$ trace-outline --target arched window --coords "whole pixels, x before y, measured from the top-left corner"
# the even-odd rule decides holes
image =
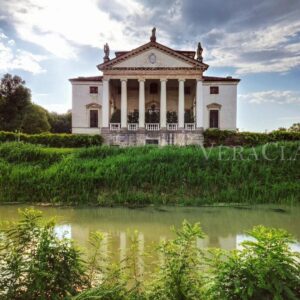
[[[157,94],[158,92],[158,84],[154,82],[150,84],[150,94]]]

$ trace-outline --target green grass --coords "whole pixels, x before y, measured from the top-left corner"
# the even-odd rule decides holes
[[[268,160],[263,158],[263,146],[245,149],[242,156],[248,160],[233,159],[234,149],[224,148],[222,152],[222,160],[219,159],[219,148],[212,149],[208,160],[201,149],[196,147],[166,147],[162,148],[150,147],[119,148],[103,146],[80,149],[58,149],[20,143],[6,143],[0,144],[0,202],[43,202],[75,204],[124,205],[132,206],[154,204],[197,205],[223,203],[281,203],[300,202],[300,142],[285,142],[267,146],[267,155],[276,159]],[[281,157],[281,147],[284,147],[285,161]],[[253,154],[254,149],[258,156],[257,161]]]

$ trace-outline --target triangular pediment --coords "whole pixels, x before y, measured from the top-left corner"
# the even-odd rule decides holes
[[[159,68],[176,69],[181,68],[188,69],[194,68],[206,70],[209,66],[201,62],[183,54],[178,51],[173,50],[158,43],[154,42],[150,42],[142,46],[131,51],[125,52],[121,55],[118,55],[117,57],[102,64],[98,65],[99,70],[128,69],[153,69]]]

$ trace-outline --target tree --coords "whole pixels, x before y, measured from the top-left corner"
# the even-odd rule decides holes
[[[300,132],[300,123],[294,123],[289,129],[289,131],[296,132]]]
[[[66,112],[68,113],[63,114],[59,114],[55,112],[48,113],[48,120],[50,124],[52,133],[71,133],[71,126],[72,128],[71,121],[71,115],[72,117],[71,111]]]
[[[51,128],[49,123],[48,120],[48,113],[45,109],[40,106],[35,104],[31,104],[26,108],[21,128],[22,131],[29,134],[35,134],[39,133],[48,132]]]
[[[31,104],[31,93],[29,89],[25,85],[25,81],[21,77],[17,76],[13,76],[10,74],[5,74],[1,80],[0,85],[0,130],[10,131],[19,130],[22,124],[24,116],[26,110]]]

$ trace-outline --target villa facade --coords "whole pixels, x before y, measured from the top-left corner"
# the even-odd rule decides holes
[[[173,144],[180,145],[203,144],[203,129],[214,128],[236,130],[237,98],[237,86],[240,80],[229,77],[214,77],[202,75],[210,67],[203,62],[201,43],[199,43],[197,51],[180,51],[171,49],[157,42],[154,28],[149,42],[133,50],[116,52],[114,58],[110,59],[108,44],[104,46],[104,62],[96,67],[102,72],[102,76],[86,77],[81,77],[70,79],[72,86],[72,132],[76,134],[101,134],[104,138],[106,144],[124,146],[133,145],[156,144],[162,145]]]

